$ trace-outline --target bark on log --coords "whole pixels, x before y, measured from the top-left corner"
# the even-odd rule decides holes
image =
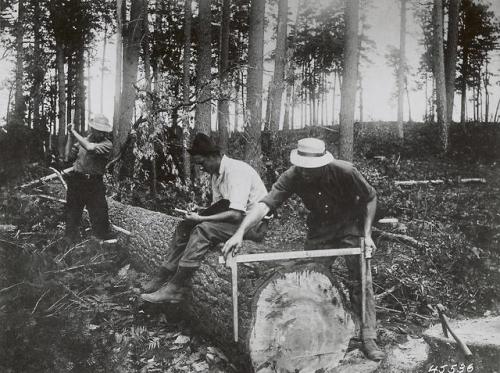
[[[238,266],[239,310],[239,343],[233,343],[231,284],[231,274],[229,269],[218,263],[219,251],[209,253],[193,279],[191,299],[186,303],[191,318],[195,319],[197,327],[220,345],[227,353],[243,362],[238,371],[264,372],[273,369],[282,372],[312,372],[337,366],[344,356],[350,339],[354,336],[359,325],[359,321],[352,311],[344,288],[319,261],[306,263],[261,263],[243,264]],[[160,213],[109,201],[111,222],[131,231],[133,236],[122,237],[124,246],[128,249],[132,263],[140,269],[152,271],[161,263],[176,226],[180,219]],[[250,253],[267,251],[265,245],[245,241],[245,252]]]

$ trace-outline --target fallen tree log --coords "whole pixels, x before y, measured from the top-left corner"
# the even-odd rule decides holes
[[[270,371],[291,372],[309,372],[322,371],[337,366],[345,355],[349,342],[359,327],[359,320],[354,316],[346,296],[345,289],[319,261],[304,263],[289,263],[282,265],[275,263],[254,263],[240,266],[238,274],[239,302],[239,339],[237,343],[233,342],[232,303],[231,296],[231,274],[229,269],[218,263],[219,250],[210,252],[194,277],[191,299],[186,303],[191,318],[195,319],[197,327],[220,345],[231,356],[238,356],[241,362],[240,371],[266,372]],[[120,240],[129,252],[132,264],[150,273],[161,263],[179,219],[168,215],[122,204],[114,201],[109,201],[110,215],[113,222],[131,231],[133,235],[124,237]],[[245,242],[245,252],[252,253],[269,251],[265,244]]]
[[[399,181],[395,181],[395,185],[402,186],[426,185],[430,185],[428,184],[434,185],[443,184],[446,182],[450,182],[453,180],[436,179],[434,180],[413,180]],[[468,183],[482,183],[482,184],[486,183],[486,179],[484,178],[463,178],[459,177],[455,180],[459,183],[467,184]]]

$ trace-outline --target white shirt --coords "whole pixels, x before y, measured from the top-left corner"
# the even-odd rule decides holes
[[[266,187],[255,169],[243,161],[233,159],[223,155],[220,165],[219,171],[219,175],[212,175],[212,185],[213,203],[225,198],[231,202],[229,208],[245,212],[250,210],[257,203],[267,194]]]

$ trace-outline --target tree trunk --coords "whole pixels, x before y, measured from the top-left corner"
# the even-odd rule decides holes
[[[412,121],[411,104],[410,96],[408,87],[408,83],[406,79],[405,86],[405,88],[407,100],[408,108],[408,122],[411,123]]]
[[[340,129],[340,144],[339,155],[342,160],[353,161],[353,133],[354,115],[356,96],[357,70],[358,58],[358,34],[359,12],[359,0],[346,1],[346,16],[345,14],[346,23],[344,57],[344,75],[342,80],[341,91]]]
[[[191,0],[185,0],[184,3],[185,14],[184,19],[184,36],[183,59],[183,102],[184,106],[183,111],[183,136],[182,140],[183,170],[184,181],[187,185],[191,179],[190,157],[187,150],[190,145],[190,122],[189,118],[190,108],[189,102],[190,100],[190,75],[191,53],[191,31],[192,19]]]
[[[360,75],[359,78],[359,122],[362,123],[363,121],[363,90],[362,79]]]
[[[85,48],[83,44],[78,47],[76,54],[76,60],[74,61],[75,67],[75,77],[74,81],[75,93],[75,115],[74,119],[75,127],[79,133],[83,133],[84,128],[85,108],[85,94],[84,71],[85,63],[84,52]]]
[[[123,67],[123,39],[122,35],[123,31],[123,12],[124,14],[123,0],[117,0],[116,3],[117,9],[116,13],[117,21],[116,52],[115,73],[115,92],[114,101],[113,124],[113,132],[116,136],[118,133],[118,129],[120,121],[120,104],[122,89]],[[119,151],[119,147],[115,145],[114,150],[115,156]]]
[[[446,49],[445,74],[446,86],[446,97],[447,119],[448,123],[452,123],[453,115],[454,98],[455,88],[456,66],[457,57],[458,31],[460,0],[449,0],[448,21],[448,27]]]
[[[211,90],[210,86],[211,76],[211,0],[199,0],[199,12],[197,33],[198,41],[199,56],[197,66],[197,103],[195,113],[195,127],[197,132],[201,132],[210,136],[211,130]]]
[[[406,40],[406,6],[407,0],[401,0],[400,30],[400,43],[399,56],[397,77],[398,97],[398,112],[397,117],[398,137],[401,142],[404,138],[403,116],[404,114],[404,86],[406,71],[406,54],[405,50]]]
[[[237,74],[236,77],[234,85],[235,93],[234,112],[235,110],[234,123],[234,131],[239,133],[240,129],[239,121],[240,113],[240,83],[239,74]]]
[[[193,278],[189,301],[177,308],[182,315],[193,320],[198,329],[212,338],[229,355],[233,356],[235,361],[244,361],[238,368],[238,372],[267,372],[271,364],[276,371],[325,371],[338,365],[344,355],[350,340],[354,335],[358,320],[350,311],[346,295],[342,287],[330,272],[318,262],[283,266],[275,262],[255,262],[250,266],[238,265],[238,304],[239,334],[238,343],[233,342],[231,286],[231,273],[229,269],[218,263],[219,250],[212,250],[207,256]],[[174,230],[180,219],[164,214],[126,205],[109,200],[111,221],[119,226],[132,231],[132,235],[123,243],[134,266],[152,273],[160,264],[169,247]],[[245,253],[270,251],[266,245],[245,241]]]
[[[263,77],[263,60],[264,38],[264,30],[265,0],[251,0],[250,10],[249,29],[248,63],[247,82],[247,103],[246,107],[248,120],[245,124],[245,132],[247,140],[245,146],[245,160],[253,166],[259,172],[261,168],[261,145],[260,141],[262,117],[262,99]]]
[[[60,41],[56,40],[56,62],[58,81],[57,80],[58,90],[58,151],[60,156],[64,155],[65,146],[66,140],[65,136],[66,124],[66,82],[64,68],[64,48]]]
[[[444,153],[448,150],[448,122],[446,104],[446,89],[444,65],[443,34],[443,13],[442,0],[434,0],[434,10],[433,8],[434,22],[433,38],[434,44],[433,53],[434,63],[434,76],[436,83],[437,120],[440,131],[440,138],[441,148]]]
[[[332,126],[336,125],[335,124],[335,119],[336,115],[335,112],[336,94],[336,86],[337,74],[336,70],[334,70],[333,74],[333,85],[332,104]]]
[[[488,124],[489,120],[489,100],[490,102],[488,86],[489,86],[489,77],[488,66],[488,62],[486,59],[485,64],[485,71],[483,80],[484,90],[484,102],[485,100],[484,107],[484,123]]]
[[[92,96],[91,92],[92,92],[91,86],[92,82],[91,81],[91,72],[90,74],[91,68],[91,55],[90,51],[87,51],[87,60],[86,58],[87,66],[87,99],[87,116],[88,120],[90,120],[92,115]],[[84,132],[88,130],[88,124],[84,116],[83,121],[83,125],[82,129]]]
[[[107,24],[105,24],[104,27],[103,48],[102,52],[101,69],[100,91],[100,113],[103,113],[104,90],[104,84],[105,62],[106,57],[107,39]],[[117,27],[117,31],[118,35],[120,33]],[[118,44],[118,39],[117,42]],[[117,48],[118,50],[118,45]]]
[[[218,131],[219,135],[218,144],[223,153],[227,153],[229,133],[229,102],[231,85],[229,81],[229,50],[230,18],[230,0],[223,0],[222,5],[222,12],[220,34],[220,58],[219,65],[220,87],[220,96],[218,102]]]
[[[125,28],[126,34],[123,40],[123,72],[122,89],[120,101],[120,107],[119,122],[117,127],[114,131],[114,152],[117,154],[126,140],[131,129],[134,116],[136,95],[136,90],[135,85],[137,81],[138,66],[142,40],[144,32],[143,23],[143,18],[146,13],[144,0],[132,0],[130,12],[130,20]]]
[[[38,58],[34,61],[33,84],[33,118],[34,128],[41,131],[42,130],[40,120],[40,108],[42,101],[42,84],[43,86],[46,71],[46,67],[42,66],[43,62],[41,44],[42,42],[40,12],[40,5],[37,0],[34,4],[34,30],[33,28],[34,35],[34,55]]]
[[[24,0],[18,0],[18,18],[16,24],[16,49],[15,88],[14,118],[14,123],[17,125],[23,125],[24,119],[25,104],[24,99],[24,89],[23,85],[24,81],[24,52],[23,43],[25,28],[25,11]]]
[[[144,32],[144,36],[142,42],[144,68],[146,99],[146,107],[145,114],[148,123],[150,139],[148,140],[152,143],[151,166],[150,191],[152,197],[155,198],[157,194],[157,173],[156,150],[156,137],[151,136],[155,131],[155,126],[157,123],[157,115],[154,111],[152,97],[157,97],[158,84],[155,84],[155,92],[152,91],[151,55],[148,10],[148,0],[145,0],[144,7],[145,11],[142,25]]]
[[[286,57],[287,20],[288,10],[288,0],[279,0],[278,9],[277,32],[276,41],[275,58],[274,73],[270,93],[268,106],[270,106],[270,128],[272,132],[278,131],[280,122],[282,98],[284,89],[284,85]]]
[[[293,82],[292,84],[288,83],[286,90],[285,107],[284,119],[283,126],[283,130],[287,132],[290,128],[290,111],[292,104],[292,94]],[[293,111],[293,106],[292,109]]]

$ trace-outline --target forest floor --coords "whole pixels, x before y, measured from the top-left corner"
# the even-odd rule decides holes
[[[194,333],[189,323],[176,316],[150,313],[138,303],[139,285],[147,276],[130,267],[126,254],[118,247],[104,247],[84,232],[83,241],[69,252],[60,250],[58,244],[64,229],[62,204],[26,195],[53,193],[55,188],[63,189],[56,182],[48,186],[22,191],[9,186],[0,190],[0,225],[12,224],[11,230],[0,233],[0,371],[5,372],[131,372],[235,372],[231,359],[218,349],[216,343]],[[387,349],[412,337],[417,337],[436,320],[428,305],[444,304],[453,318],[477,317],[500,314],[500,245],[500,166],[494,162],[457,161],[444,158],[413,159],[372,159],[357,163],[358,167],[377,190],[381,215],[399,219],[393,226],[377,225],[374,234],[378,250],[372,262],[374,284],[378,306],[379,342]],[[272,251],[301,246],[305,233],[304,217],[307,213],[298,200],[290,200],[274,220],[266,242]],[[435,185],[397,186],[395,180],[424,180],[442,179],[445,183]],[[485,178],[487,183],[461,183],[461,179],[470,177]],[[334,268],[338,276],[345,277],[346,272],[339,259]],[[34,178],[35,172],[27,174],[26,179]]]

